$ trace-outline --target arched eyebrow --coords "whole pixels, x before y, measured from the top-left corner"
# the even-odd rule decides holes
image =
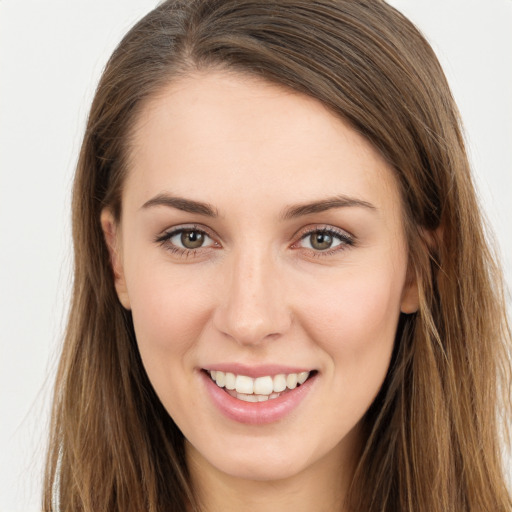
[[[371,210],[376,212],[377,208],[372,204],[366,201],[342,195],[336,196],[316,201],[302,204],[295,205],[285,208],[281,215],[283,220],[287,220],[303,216],[326,211],[334,208],[359,207]]]
[[[288,220],[299,217],[322,212],[335,208],[352,207],[360,207],[375,211],[378,209],[375,206],[366,201],[341,195],[312,202],[289,206],[284,209],[281,215],[282,220]],[[162,206],[171,207],[185,212],[198,214],[214,218],[219,216],[217,209],[208,203],[193,200],[170,195],[166,193],[162,193],[155,196],[143,204],[141,209],[145,209],[157,206]]]
[[[157,206],[166,206],[190,213],[194,213],[214,218],[218,216],[218,211],[211,204],[207,203],[170,195],[165,193],[161,193],[148,200],[142,205],[141,209],[145,209]]]

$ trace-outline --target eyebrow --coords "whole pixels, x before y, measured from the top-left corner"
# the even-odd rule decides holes
[[[360,207],[375,211],[378,209],[373,205],[366,201],[342,195],[338,196],[332,197],[312,202],[290,206],[284,209],[281,218],[286,220],[321,212],[336,208],[353,207]],[[218,217],[218,210],[208,203],[192,200],[170,195],[165,193],[160,193],[143,204],[141,209],[145,209],[157,206],[164,206],[173,208],[190,213],[194,213],[214,218]]]
[[[141,209],[145,209],[157,206],[162,206],[171,207],[185,212],[198,214],[213,218],[218,217],[218,212],[213,206],[207,203],[197,201],[174,196],[169,195],[165,193],[161,193],[150,199],[142,205]]]
[[[372,211],[377,211],[377,208],[372,204],[366,201],[342,195],[331,197],[317,201],[291,206],[285,209],[281,217],[286,220],[321,212],[336,208],[355,207],[359,207],[371,210]]]

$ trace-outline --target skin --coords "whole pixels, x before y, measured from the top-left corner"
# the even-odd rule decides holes
[[[176,81],[148,101],[136,122],[129,169],[123,192],[121,221],[117,224],[107,208],[100,218],[112,256],[118,295],[123,306],[132,310],[136,336],[145,368],[160,399],[186,437],[186,451],[193,484],[207,511],[343,511],[343,498],[361,447],[361,419],[379,391],[389,366],[399,314],[417,310],[417,289],[409,274],[399,192],[391,170],[371,145],[318,101],[258,79],[217,71],[193,74]],[[281,420],[267,425],[244,425],[226,417],[210,402],[200,371],[224,361],[249,365],[277,363],[318,370],[314,384],[300,405]],[[197,250],[179,251],[180,235],[162,242],[164,235],[182,226],[206,232],[205,244]],[[147,202],[163,194],[209,204],[216,216]],[[365,203],[286,215],[293,207],[343,196]],[[311,243],[310,230],[335,229],[332,248],[318,251]]]

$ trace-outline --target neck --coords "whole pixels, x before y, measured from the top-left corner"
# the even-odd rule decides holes
[[[249,512],[317,512],[347,512],[344,503],[353,474],[360,446],[358,442],[348,443],[346,439],[326,455],[301,471],[279,480],[247,480],[220,471],[203,458],[201,454],[187,442],[186,446],[187,460],[193,487],[201,507],[201,512],[238,512],[242,510]]]

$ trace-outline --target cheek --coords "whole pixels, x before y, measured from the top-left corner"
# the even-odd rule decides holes
[[[301,309],[309,312],[308,316],[311,320],[311,325],[316,325],[323,333],[327,339],[337,339],[344,345],[372,343],[375,336],[382,338],[388,338],[390,334],[394,335],[399,314],[403,276],[399,276],[392,272],[371,272],[367,271],[344,275],[338,279],[332,279],[329,284],[318,288],[317,293],[310,293],[303,295],[306,300]]]
[[[181,277],[179,272],[170,273],[168,266],[148,265],[137,269],[131,274],[134,278],[128,284],[135,333],[139,350],[144,367],[154,390],[170,415],[179,423],[183,423],[183,412],[200,405],[196,403],[197,397],[189,392],[193,385],[193,365],[196,358],[197,342],[209,317],[208,297],[198,289],[198,283]]]
[[[333,401],[343,405],[334,413],[333,424],[333,431],[349,431],[364,415],[378,394],[389,368],[400,310],[400,292],[390,279],[374,276],[352,280],[346,279],[344,285],[330,291],[328,296],[318,297],[310,296],[310,301],[304,311],[308,311],[307,327],[309,335],[328,357],[324,371],[333,394],[325,394],[324,408],[331,408]]]
[[[330,357],[335,378],[344,390],[348,386],[354,389],[357,385],[375,387],[377,391],[387,371],[393,347],[400,312],[401,278],[390,272],[368,272],[363,275],[344,276],[343,285],[331,286],[319,296],[313,293],[308,296],[308,302],[301,308],[309,313],[303,320],[310,335],[315,341]]]
[[[156,389],[158,380],[167,380],[189,364],[196,347],[196,343],[210,315],[209,298],[199,281],[186,279],[185,273],[171,272],[168,264],[146,264],[132,267],[128,275],[127,286],[130,299],[135,332],[140,353],[147,372]]]

